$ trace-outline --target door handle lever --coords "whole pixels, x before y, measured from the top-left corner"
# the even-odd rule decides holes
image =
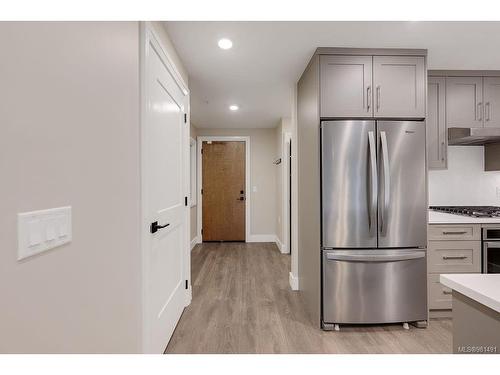
[[[168,223],[164,225],[160,225],[159,226],[158,221],[154,221],[156,222],[151,223],[150,230],[151,233],[155,233],[160,229],[168,227],[171,224],[169,223]]]

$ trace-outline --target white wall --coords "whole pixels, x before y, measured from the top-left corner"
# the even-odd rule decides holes
[[[0,74],[0,230],[0,352],[69,352],[88,353],[111,352],[137,352],[140,347],[141,295],[139,113],[139,22],[44,22],[4,23],[0,24],[0,44],[3,50]],[[21,212],[57,207],[71,204],[73,211],[73,239],[71,243],[19,262],[17,260],[17,238],[16,215]]]
[[[500,172],[484,172],[483,146],[448,146],[448,170],[433,170],[429,171],[429,205],[500,205],[500,198],[496,194],[496,188],[500,188]]]
[[[269,235],[274,236],[276,232],[276,177],[274,161],[276,156],[276,132],[275,128],[235,129],[197,128],[197,136],[250,136],[250,187],[257,186],[257,192],[247,192],[247,195],[251,193],[250,206],[251,219],[250,226],[250,235]]]

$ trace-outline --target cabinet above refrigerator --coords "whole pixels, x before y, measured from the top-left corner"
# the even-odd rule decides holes
[[[421,119],[425,118],[426,105],[425,94],[425,58],[421,56],[363,56],[341,55],[320,55],[320,112],[322,118],[410,118]]]

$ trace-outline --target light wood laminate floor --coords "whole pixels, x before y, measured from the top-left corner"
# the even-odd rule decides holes
[[[274,243],[205,243],[196,246],[192,253],[192,274],[193,296],[192,303],[185,309],[165,353],[452,353],[451,319],[431,320],[427,330],[411,327],[409,331],[403,329],[401,325],[342,327],[340,332],[326,332],[310,324],[298,293],[291,290],[289,284],[290,256],[281,254]]]

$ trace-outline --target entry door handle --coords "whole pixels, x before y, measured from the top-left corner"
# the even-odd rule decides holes
[[[151,233],[155,233],[160,229],[162,229],[167,227],[171,224],[169,223],[168,223],[164,225],[160,225],[159,226],[158,221],[154,221],[156,222],[151,223],[150,230]]]

